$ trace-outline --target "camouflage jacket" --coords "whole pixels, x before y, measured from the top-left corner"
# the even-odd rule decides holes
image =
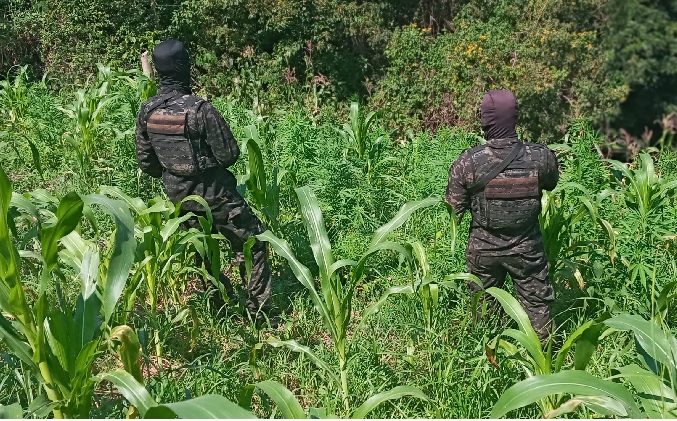
[[[461,220],[465,212],[472,209],[471,204],[475,196],[468,189],[484,174],[477,174],[473,162],[473,157],[480,153],[484,153],[492,166],[498,164],[510,153],[517,142],[516,138],[510,139],[495,139],[488,141],[486,145],[481,145],[464,151],[450,168],[448,183],[445,200],[453,209]],[[524,229],[514,231],[490,229],[481,223],[480,216],[473,211],[470,234],[467,253],[478,252],[485,255],[502,255],[508,253],[517,253],[544,249],[539,224],[537,218],[531,220],[530,224]],[[531,143],[524,143],[524,147],[504,172],[510,171],[512,168],[523,167],[525,163],[531,164],[537,170],[538,184],[538,191],[555,189],[559,178],[559,173],[557,159],[553,152],[543,145]],[[540,212],[540,200],[535,200],[533,206],[537,206],[536,213]],[[537,162],[526,162],[530,160],[537,160]]]
[[[197,98],[191,95],[162,88],[158,94],[151,98],[142,105],[137,116],[136,127],[136,151],[137,161],[141,170],[155,178],[162,177],[167,195],[175,203],[190,195],[202,196],[211,206],[215,206],[226,193],[236,188],[236,179],[227,168],[237,161],[240,151],[229,126],[215,107],[207,101],[200,100],[196,113],[188,114],[187,126],[194,135],[199,136],[207,144],[206,153],[219,164],[205,170],[200,174],[189,176],[179,176],[166,171],[162,166],[150,141],[147,128],[149,116],[154,112],[153,108],[164,99],[167,107],[182,107],[187,103],[195,103]],[[200,209],[200,205],[194,202],[187,202],[183,208],[190,210]]]

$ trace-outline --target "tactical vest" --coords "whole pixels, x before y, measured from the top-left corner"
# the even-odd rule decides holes
[[[177,94],[175,93],[157,98],[157,102],[151,103],[146,115],[148,137],[162,167],[171,174],[178,176],[195,176],[208,169],[219,165],[210,148],[198,133],[196,125],[198,111],[205,101],[192,95],[184,95],[178,100],[168,101]]]
[[[544,157],[540,149],[524,145],[524,153],[521,157],[514,160],[501,172],[497,176],[487,183],[483,190],[473,194],[471,202],[471,210],[474,222],[487,229],[508,232],[519,232],[538,224],[538,219],[541,209],[539,179],[539,164]],[[471,155],[471,161],[474,169],[473,173],[475,180],[490,172],[500,161],[490,155],[488,145]]]

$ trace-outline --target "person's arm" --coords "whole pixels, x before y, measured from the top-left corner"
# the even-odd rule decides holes
[[[449,172],[448,184],[445,197],[445,202],[452,207],[456,214],[460,223],[466,211],[470,208],[471,196],[467,189],[467,182],[468,160],[463,153],[452,165]]]
[[[207,101],[200,109],[198,120],[202,126],[200,129],[207,143],[210,147],[214,156],[219,163],[225,167],[231,167],[237,160],[240,153],[239,147],[227,123],[219,112],[214,106]]]
[[[137,116],[135,136],[136,138],[136,156],[139,167],[142,171],[155,178],[158,178],[162,176],[162,167],[152,146],[149,140],[147,130],[147,122],[145,119],[144,106],[142,106]]]
[[[553,151],[546,147],[545,148],[545,164],[543,168],[542,176],[540,177],[541,183],[541,189],[550,191],[554,189],[557,185],[559,178],[559,169],[558,162],[556,156]]]

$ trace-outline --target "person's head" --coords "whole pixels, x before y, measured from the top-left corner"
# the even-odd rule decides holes
[[[493,90],[484,95],[481,105],[481,123],[485,139],[495,139],[512,138],[517,137],[516,129],[519,113],[517,101],[513,93],[508,90]]]
[[[191,88],[190,69],[190,57],[188,52],[181,41],[173,39],[169,39],[162,42],[155,47],[153,51],[153,61],[157,72],[160,78],[161,86],[174,88],[180,90],[190,92]]]

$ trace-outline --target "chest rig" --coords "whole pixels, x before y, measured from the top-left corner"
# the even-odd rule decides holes
[[[219,165],[210,149],[196,128],[197,112],[205,101],[192,95],[185,95],[175,99],[177,93],[173,92],[159,97],[157,101],[151,103],[146,113],[148,137],[162,167],[168,172],[177,176],[195,176],[207,169]]]
[[[472,195],[471,210],[474,221],[484,228],[492,230],[501,230],[507,232],[519,232],[538,224],[538,216],[541,210],[538,172],[541,152],[538,148],[532,148],[519,141],[510,155],[503,160],[496,157],[487,146],[472,154],[471,158],[475,183],[469,189]],[[521,157],[517,158],[523,150]]]

